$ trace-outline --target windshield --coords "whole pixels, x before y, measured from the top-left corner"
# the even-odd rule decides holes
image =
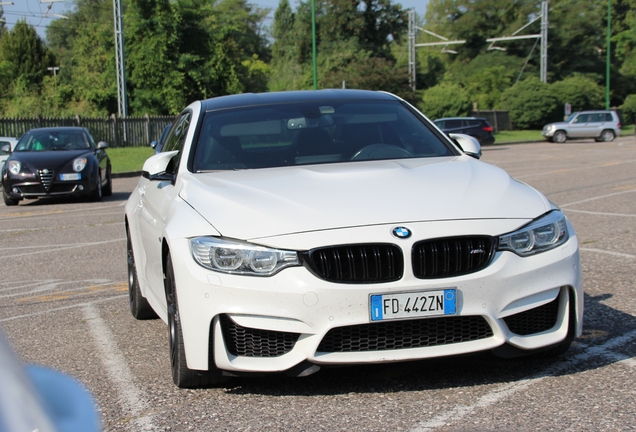
[[[85,134],[80,131],[39,131],[37,132],[29,132],[22,137],[16,146],[15,151],[20,152],[45,151],[70,150],[77,150],[90,149],[91,147]]]
[[[193,162],[193,172],[217,170],[244,169],[368,160],[452,156],[458,154],[439,137],[419,118],[398,101],[335,101],[331,102],[305,102],[241,108],[206,112],[196,147]]]

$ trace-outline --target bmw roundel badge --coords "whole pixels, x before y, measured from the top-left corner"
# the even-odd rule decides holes
[[[392,229],[392,234],[396,237],[401,239],[405,239],[410,237],[412,233],[411,232],[408,228],[404,227],[396,227]]]

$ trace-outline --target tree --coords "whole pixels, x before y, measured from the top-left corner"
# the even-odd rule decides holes
[[[418,107],[428,118],[435,119],[444,117],[465,116],[469,115],[472,105],[471,101],[467,92],[459,85],[451,83],[443,83],[430,88],[424,92],[422,100]]]
[[[194,100],[244,91],[265,91],[267,82],[269,53],[261,28],[266,12],[253,7],[244,0],[124,0],[124,37],[129,111],[132,115],[153,114],[175,114]],[[50,26],[46,36],[61,60],[60,89],[71,89],[71,94],[66,96],[68,103],[91,113],[109,114],[117,111],[117,97],[112,2],[105,0],[78,0],[74,10],[67,12],[70,20],[56,20]]]
[[[560,120],[561,119],[559,103],[557,96],[553,94],[549,84],[541,82],[537,77],[531,77],[512,86],[503,93],[498,108],[509,111],[510,118],[516,129],[539,129],[547,123]]]
[[[565,103],[570,103],[573,111],[577,111],[604,108],[605,94],[604,89],[591,78],[578,74],[556,82],[550,85],[552,92],[557,98],[560,106],[564,106]]]
[[[47,29],[47,40],[59,59],[60,68],[58,89],[66,92],[65,100],[68,105],[77,107],[73,110],[76,114],[89,115],[106,115],[117,112],[117,83],[113,26],[113,15],[112,2],[108,0],[78,0],[73,11],[66,12],[69,20],[53,20]]]
[[[19,20],[11,31],[7,32],[0,40],[0,69],[4,78],[2,85],[5,89],[10,88],[13,82],[20,80],[27,85],[39,85],[48,71],[47,68],[54,65],[55,59],[46,46],[44,42],[37,34],[33,26],[26,23],[26,20]]]
[[[632,123],[636,123],[636,93],[631,95],[627,96],[621,108],[623,117],[626,122]]]
[[[619,15],[616,20],[612,15],[614,26],[618,29],[612,40],[616,45],[616,56],[621,63],[620,68],[621,73],[632,78],[636,78],[636,0],[625,0],[613,5],[616,15]]]
[[[406,15],[399,5],[392,4],[390,0],[317,0],[316,5],[316,36],[319,86],[341,87],[343,79],[349,83],[348,87],[381,89],[399,92],[408,91],[408,75],[405,67],[396,67],[391,47],[401,39],[406,28]],[[276,12],[272,32],[276,39],[272,48],[272,68],[270,86],[271,90],[309,88],[312,84],[312,59],[311,2],[307,0],[301,1],[296,12],[291,12],[287,0],[282,0]]]

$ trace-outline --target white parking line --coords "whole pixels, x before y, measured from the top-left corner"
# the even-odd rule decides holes
[[[567,212],[570,212],[588,214],[605,216],[626,217],[636,217],[636,214],[622,214],[618,213],[598,212],[589,211],[570,209],[566,209]]]
[[[632,193],[636,192],[636,189],[630,189],[632,190],[628,190],[614,193],[595,197],[582,200],[560,205],[560,207],[565,207],[578,204],[597,200],[615,196],[622,195],[628,193]]]
[[[5,232],[24,232],[47,231],[65,229],[71,228],[73,229],[79,226],[86,227],[85,221],[81,221],[83,222],[72,225],[67,225],[53,226],[30,228],[18,228],[6,229],[0,230],[0,233]],[[125,225],[123,220],[120,222],[94,223],[89,225],[93,228],[107,226]]]
[[[0,323],[21,319],[23,319],[46,314],[53,312],[61,311],[86,306],[113,300],[121,299],[128,296],[128,293],[123,295],[119,295],[92,301],[54,308],[42,310],[36,312],[14,316],[6,318],[1,318]]]
[[[105,279],[96,279],[92,280],[69,281],[53,280],[49,282],[37,285],[33,288],[25,291],[21,291],[9,294],[0,295],[0,298],[7,298],[23,296],[34,296],[46,292],[55,290],[59,288],[63,289],[65,293],[69,293],[87,290],[87,286],[83,285],[76,288],[68,288],[64,289],[61,285],[66,285],[78,283],[83,284],[89,284],[90,287],[103,287],[111,285],[115,285],[118,283]],[[23,287],[14,287],[9,290],[14,291]],[[2,289],[1,291],[5,291],[8,289]]]
[[[19,254],[12,254],[10,249],[4,251],[11,253],[6,255],[0,255],[0,257],[7,259],[38,254],[56,252],[69,249],[86,247],[91,246],[99,245],[121,241],[125,241],[127,238],[121,238],[117,239],[98,242],[78,243],[78,244],[62,247],[58,247],[42,246],[48,249],[31,252]]]
[[[27,211],[19,213],[12,213],[8,215],[4,215],[0,214],[0,220],[7,219],[18,218],[22,219],[27,217],[31,218],[72,213],[89,211],[102,210],[112,208],[122,207],[118,202],[117,204],[106,205],[102,206],[90,207],[85,207],[69,210],[44,210],[38,211],[34,208],[33,211]]]
[[[556,174],[561,174],[574,172],[579,171],[588,171],[594,169],[611,167],[615,167],[616,165],[629,164],[636,162],[636,160],[626,160],[618,162],[607,164],[609,163],[603,163],[599,165],[594,166],[578,167],[573,167],[576,166],[571,164],[572,168],[561,168],[552,170],[545,172],[535,172],[528,174],[517,175],[513,175],[514,178],[519,179],[527,178],[532,177],[543,177],[547,175]],[[509,172],[512,171],[512,168],[506,168],[502,165],[503,166],[499,166]]]
[[[606,254],[619,257],[628,258],[632,258],[630,259],[636,258],[636,255],[634,255],[623,253],[605,250],[600,249],[588,248],[581,247],[580,250],[590,252]]]
[[[110,330],[97,309],[92,303],[83,307],[83,313],[96,346],[99,352],[99,356],[106,368],[109,377],[116,388],[122,409],[130,412],[131,416],[136,418],[131,421],[135,424],[134,430],[148,431],[153,429],[151,414],[143,414],[149,409],[149,404],[138,389],[134,382],[134,376],[129,368],[123,355],[119,349]]]
[[[429,420],[418,424],[410,431],[415,432],[422,432],[447,426],[478,409],[490,407],[503,399],[508,398],[514,394],[542,381],[546,378],[555,376],[567,369],[596,356],[605,356],[619,364],[632,368],[636,366],[636,361],[611,350],[632,341],[636,336],[636,330],[610,340],[603,344],[593,347],[580,346],[586,349],[581,353],[567,360],[557,363],[536,375],[526,379],[503,385],[481,397],[473,405],[459,406]]]

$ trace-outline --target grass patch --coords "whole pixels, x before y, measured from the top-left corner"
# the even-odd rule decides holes
[[[144,161],[155,153],[153,148],[149,147],[137,147],[115,148],[111,148],[107,149],[107,153],[111,160],[112,170],[113,173],[121,173],[126,172],[141,171]]]
[[[512,142],[535,141],[544,141],[545,139],[541,134],[541,130],[520,130],[518,131],[502,131],[495,133],[495,144],[509,143]]]

